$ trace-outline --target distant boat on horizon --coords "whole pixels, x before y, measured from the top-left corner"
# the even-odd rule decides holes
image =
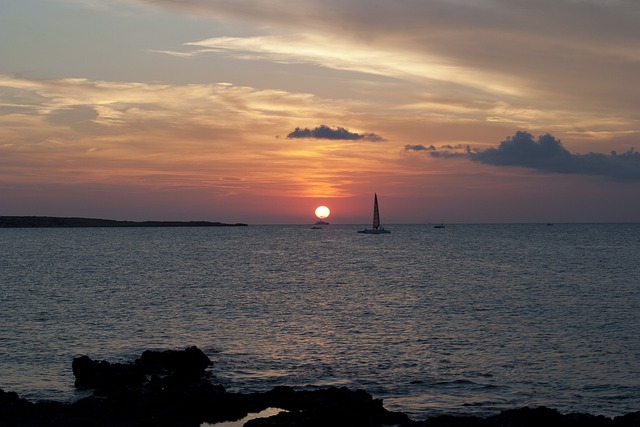
[[[358,233],[369,234],[387,234],[391,232],[385,229],[381,226],[380,221],[379,210],[378,206],[377,193],[374,193],[374,205],[373,220],[372,229],[357,230]]]

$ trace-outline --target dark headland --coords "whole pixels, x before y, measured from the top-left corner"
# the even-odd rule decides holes
[[[49,228],[58,227],[62,228],[67,227],[141,227],[217,227],[240,226],[247,226],[247,224],[241,223],[235,223],[231,224],[227,223],[203,221],[125,221],[105,219],[74,217],[25,216],[0,216],[0,228]]]
[[[546,407],[511,409],[490,417],[462,416],[440,416],[419,420],[412,420],[403,413],[385,410],[381,399],[374,399],[367,391],[333,387],[313,390],[295,390],[290,387],[280,386],[264,393],[236,393],[226,391],[224,386],[213,384],[208,370],[213,364],[207,355],[195,346],[182,350],[146,351],[132,363],[113,363],[93,360],[87,356],[75,357],[72,364],[76,387],[91,390],[94,394],[72,403],[51,401],[31,402],[19,397],[16,393],[0,390],[0,427],[71,427],[75,426],[118,427],[150,426],[157,427],[198,427],[202,424],[239,420],[251,413],[257,413],[269,408],[277,408],[284,411],[270,417],[248,420],[244,427],[381,427],[385,426],[406,427],[457,427],[468,426],[483,427],[586,426],[623,427],[640,426],[640,411],[613,418],[580,413],[564,414]]]

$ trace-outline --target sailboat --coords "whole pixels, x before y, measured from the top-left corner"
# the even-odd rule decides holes
[[[373,225],[372,229],[358,230],[358,233],[371,234],[387,234],[391,231],[383,229],[385,228],[380,225],[379,211],[378,206],[377,193],[374,193],[374,206],[373,221]]]

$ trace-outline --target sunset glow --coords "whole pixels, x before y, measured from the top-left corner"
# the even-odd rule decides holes
[[[134,220],[206,220],[255,223],[306,223],[310,204],[322,200],[337,210],[332,222],[368,224],[371,193],[384,194],[386,223],[461,222],[640,222],[640,129],[637,118],[640,66],[638,57],[640,3],[558,0],[533,9],[524,2],[489,1],[465,2],[344,2],[304,0],[289,4],[247,0],[239,7],[232,2],[184,0],[52,1],[12,2],[3,9],[0,75],[0,215],[82,216]]]

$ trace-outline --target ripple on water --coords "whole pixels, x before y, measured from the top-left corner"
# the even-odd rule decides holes
[[[383,236],[356,235],[357,227],[331,226],[312,234],[306,226],[256,226],[239,228],[147,229],[0,229],[0,305],[0,387],[33,398],[77,399],[70,367],[72,357],[81,354],[112,361],[134,360],[145,349],[180,348],[196,344],[214,359],[214,377],[226,386],[242,391],[266,390],[278,384],[305,387],[340,385],[362,388],[385,400],[385,406],[421,418],[424,414],[453,413],[487,414],[524,405],[548,405],[563,410],[618,415],[640,408],[640,342],[635,338],[640,326],[640,289],[636,284],[640,273],[640,225],[563,225],[551,227],[532,225],[453,225],[436,232],[430,226],[394,226],[392,234]]]

